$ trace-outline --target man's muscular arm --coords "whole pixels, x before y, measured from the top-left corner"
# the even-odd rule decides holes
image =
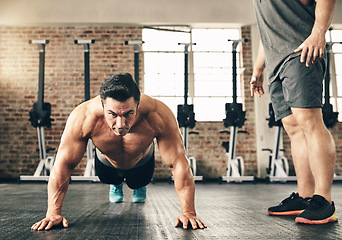
[[[258,97],[260,97],[264,94],[263,83],[263,74],[265,67],[265,57],[264,50],[261,40],[259,43],[259,48],[258,53],[254,66],[254,68],[250,83],[251,96],[253,97],[255,92],[256,95],[257,94]]]
[[[174,179],[175,189],[179,198],[182,215],[176,218],[175,226],[182,225],[185,230],[188,226],[189,222],[193,229],[201,228],[202,229],[207,227],[201,220],[196,217],[195,202],[195,185],[192,173],[187,159],[183,142],[176,120],[170,109],[160,102],[158,102],[158,108],[157,112],[160,117],[161,133],[157,138],[160,155],[163,160],[171,169]]]
[[[87,143],[87,139],[82,136],[83,133],[81,128],[83,119],[80,116],[80,109],[75,109],[69,117],[64,131],[62,136],[61,141],[56,158],[56,161],[51,172],[48,185],[48,208],[46,213],[46,217],[32,226],[31,229],[36,230],[50,230],[53,226],[61,224],[65,227],[68,227],[68,223],[66,219],[61,216],[62,206],[68,187],[71,174],[72,171],[82,158],[86,148]]]

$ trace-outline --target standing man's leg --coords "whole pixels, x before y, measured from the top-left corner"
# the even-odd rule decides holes
[[[325,126],[322,117],[322,110],[319,108],[306,109],[298,108],[292,108],[293,115],[303,132],[306,140],[306,146],[308,151],[310,168],[314,179],[315,186],[315,190],[314,194],[321,195],[330,203],[332,202],[331,197],[331,185],[332,185],[335,168],[336,154],[335,143],[330,133]]]
[[[315,184],[315,190],[312,198],[308,203],[308,207],[300,214],[296,217],[296,222],[310,224],[324,224],[330,222],[336,222],[337,220],[336,212],[334,204],[331,199],[331,190],[335,168],[336,154],[335,144],[331,135],[323,123],[322,112],[320,108],[302,109],[304,108],[292,108],[293,115],[304,134],[309,157],[309,163]]]
[[[270,84],[270,93],[272,102],[277,118],[282,120],[283,125],[291,140],[291,148],[293,160],[296,172],[298,187],[298,194],[293,194],[278,206],[269,209],[269,213],[273,215],[296,215],[303,211],[295,221],[299,222],[312,223],[316,224],[329,222],[337,219],[334,214],[335,210],[331,200],[331,187],[333,179],[335,162],[335,146],[332,137],[323,122],[321,109],[324,72],[324,65],[321,61],[307,67],[300,62],[298,58],[293,58],[286,63],[282,69],[277,80]],[[318,205],[324,207],[320,209],[317,208]],[[301,221],[302,218],[308,219]],[[318,197],[314,194],[322,196]]]
[[[292,158],[296,172],[298,188],[298,193],[293,193],[287,198],[282,201],[279,205],[268,208],[268,213],[271,215],[297,215],[304,211],[307,206],[306,203],[306,198],[313,196],[315,184],[310,168],[308,151],[306,145],[306,139],[303,131],[293,116],[291,109],[287,104],[284,95],[284,91],[281,78],[279,77],[269,85],[269,90],[274,111],[276,116],[276,120],[282,120],[283,126],[290,138]]]
[[[298,193],[300,197],[305,198],[312,197],[314,193],[315,189],[315,182],[310,168],[308,148],[307,143],[304,132],[292,114],[282,119],[283,126],[288,135],[290,139],[291,145],[291,152],[297,179],[297,183]]]
[[[332,136],[325,126],[322,117],[322,112],[320,108],[291,108],[292,114],[282,119],[283,125],[291,140],[291,148],[293,160],[295,167],[297,179],[299,196],[304,198],[314,196],[306,202],[308,205],[301,214],[297,215],[296,222],[311,224],[322,224],[337,221],[334,204],[331,199],[331,190],[335,168],[336,154],[335,145]],[[298,205],[299,200],[298,196],[291,201]],[[288,201],[286,205],[294,205]]]
[[[306,201],[314,195],[315,189],[315,181],[312,174],[310,167],[308,150],[306,138],[304,133],[297,121],[292,114],[291,114],[282,118],[283,126],[288,135],[290,139],[291,145],[291,153],[293,161],[297,179],[297,188],[298,193],[292,193],[289,197],[282,201],[280,205],[272,207],[268,209],[269,214],[274,215],[297,215],[303,212],[307,206]]]
[[[322,114],[322,98],[324,71],[324,65],[323,61],[319,61],[307,67],[295,58],[286,63],[280,74],[283,100],[280,101],[288,108],[289,106],[291,114],[282,119],[284,127],[290,137],[291,142],[292,154],[295,166],[298,183],[298,193],[304,197],[312,197],[310,200],[306,201],[307,205],[302,213],[297,216],[296,222],[314,224],[319,224],[336,221],[335,208],[331,198],[331,190],[335,167],[336,151],[334,142],[330,133],[324,125]]]

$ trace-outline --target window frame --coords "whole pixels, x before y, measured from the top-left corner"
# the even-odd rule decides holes
[[[231,45],[228,41],[228,39],[233,37],[227,36],[225,40],[227,41],[227,48],[222,50],[205,50],[207,51],[199,50],[193,50],[198,46],[189,46],[188,61],[189,65],[188,70],[189,70],[188,81],[188,104],[194,104],[195,120],[203,122],[221,122],[225,117],[225,104],[219,105],[220,113],[220,117],[205,116],[206,114],[202,112],[203,106],[199,107],[196,102],[202,102],[206,99],[218,102],[232,102],[232,89],[227,88],[227,94],[222,94],[218,96],[205,95],[196,95],[196,80],[196,75],[197,73],[194,65],[196,54],[217,53],[226,54],[228,63],[227,68],[226,82],[227,86],[231,86],[232,78],[232,59],[228,54],[232,55]],[[243,102],[243,90],[241,81],[243,81],[241,63],[242,65],[241,54],[241,46],[239,46],[237,50],[237,80],[238,84],[237,95],[238,96],[237,100],[239,103]],[[182,31],[189,34],[190,43],[197,41],[193,39],[193,31],[208,30],[229,30],[236,31],[236,35],[241,36],[241,29],[239,28],[189,28]],[[164,49],[162,50],[146,50],[143,44],[144,62],[144,90],[145,92],[148,79],[146,71],[145,58],[146,54],[155,53],[183,53],[184,56],[184,51],[168,51]],[[173,94],[167,95],[156,95],[150,94],[148,90],[146,93],[150,96],[163,101],[167,104],[167,98],[183,99],[179,104],[184,104],[184,94],[182,95]],[[176,116],[177,114],[177,106],[169,106]],[[184,90],[184,69],[183,71],[183,88]],[[144,37],[144,29],[143,32],[143,41],[147,41]],[[162,31],[166,29],[161,30],[158,28],[154,30]],[[203,116],[198,118],[198,114]],[[199,114],[198,108],[201,109]],[[184,60],[183,62],[183,70],[184,68]],[[166,30],[170,32],[170,29]],[[176,30],[174,31],[178,32],[180,31]],[[206,107],[204,107],[204,112]]]

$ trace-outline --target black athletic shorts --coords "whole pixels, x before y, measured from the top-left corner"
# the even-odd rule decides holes
[[[325,74],[325,61],[322,59],[313,64],[308,67],[303,63],[300,62],[300,56],[290,59],[283,67],[278,76],[269,86],[269,91],[271,100],[275,114],[276,120],[277,121],[291,114],[292,114],[291,108],[322,108],[322,103],[323,81]]]
[[[95,153],[95,170],[96,174],[102,182],[109,184],[120,185],[125,179],[127,185],[132,189],[137,189],[147,185],[150,183],[153,176],[155,166],[154,145],[153,143],[147,156],[138,162],[136,166],[130,169],[126,170],[117,169],[99,154],[98,149]],[[101,159],[100,161],[99,156]]]

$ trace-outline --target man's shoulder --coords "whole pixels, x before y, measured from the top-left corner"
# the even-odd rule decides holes
[[[96,125],[99,120],[99,119],[103,118],[103,112],[101,108],[101,101],[99,97],[96,97],[92,99],[82,103],[75,108],[70,115],[68,121],[71,121],[76,128],[80,128],[80,130],[86,134],[87,134],[92,131],[92,130]]]
[[[147,115],[150,114],[156,114],[162,116],[169,114],[169,108],[161,101],[157,99],[144,94],[142,94],[140,105],[141,114]]]
[[[86,116],[93,117],[99,115],[101,108],[101,101],[99,96],[89,100],[82,103],[76,107],[75,108],[72,113],[77,115],[81,117],[81,116],[88,117]]]
[[[175,117],[173,113],[166,104],[159,100],[146,95],[142,95],[140,107],[141,107],[141,114],[145,116],[145,118],[152,127],[160,132],[161,132],[165,131],[174,125],[175,125]]]

